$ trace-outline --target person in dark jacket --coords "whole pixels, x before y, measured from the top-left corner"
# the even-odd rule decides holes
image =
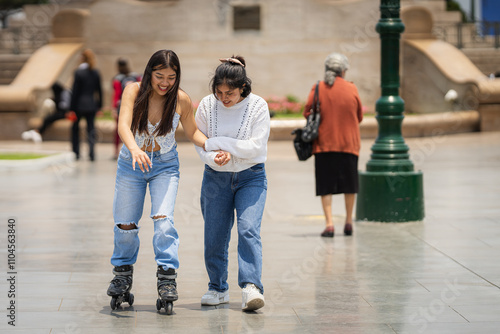
[[[21,137],[25,140],[32,140],[36,143],[42,142],[42,136],[47,128],[51,126],[55,122],[62,119],[65,119],[68,110],[70,106],[71,96],[71,92],[67,89],[59,82],[55,82],[52,86],[53,97],[45,100],[43,104],[43,108],[50,109],[50,112],[45,116],[43,120],[43,124],[38,129],[34,129],[27,131],[23,132]]]
[[[80,118],[85,118],[87,123],[87,132],[89,147],[89,157],[92,162],[95,158],[95,153],[94,149],[96,138],[95,127],[94,125],[96,113],[102,108],[102,98],[101,77],[99,72],[96,68],[95,54],[89,49],[82,51],[82,62],[74,73],[74,79],[70,109],[75,113],[76,117],[72,127],[72,143],[73,151],[76,155],[76,159],[80,158],[79,127]]]

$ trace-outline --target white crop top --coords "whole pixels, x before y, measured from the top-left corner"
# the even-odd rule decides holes
[[[157,142],[160,147],[160,154],[168,153],[174,146],[176,142],[175,139],[175,132],[177,128],[179,122],[180,116],[178,113],[175,113],[172,124],[172,130],[164,136],[153,135],[159,123],[153,125],[148,119],[148,130],[149,134],[144,133],[140,134],[137,131],[135,134],[135,140],[138,146],[141,148],[146,144],[146,146],[153,145],[153,151]]]
[[[135,133],[135,140],[140,149],[146,144],[146,147],[152,145],[153,151],[157,142],[160,147],[160,153],[163,154],[168,152],[174,147],[175,143],[175,132],[178,126],[180,115],[177,113],[175,113],[172,124],[172,128],[170,132],[164,136],[159,136],[153,135],[159,123],[154,125],[148,120],[148,130],[149,136],[144,133],[141,134]],[[135,83],[140,87],[140,82]]]

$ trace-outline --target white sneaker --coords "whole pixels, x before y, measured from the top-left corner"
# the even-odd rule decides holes
[[[264,297],[258,288],[253,284],[249,282],[242,290],[242,311],[251,311],[256,310],[262,308],[265,304]]]
[[[22,133],[21,136],[23,140],[32,140],[36,143],[42,142],[42,138],[40,134],[36,131],[34,130],[30,130]]]
[[[31,129],[30,131],[26,131],[22,132],[21,137],[24,140],[31,140],[32,138],[32,134]]]
[[[229,301],[229,295],[228,291],[220,292],[213,290],[209,290],[202,296],[201,301],[201,305],[208,305],[212,306],[217,305],[224,303],[228,303]]]
[[[41,134],[34,130],[31,130],[32,134],[32,138],[35,143],[43,142],[42,141],[42,139]]]

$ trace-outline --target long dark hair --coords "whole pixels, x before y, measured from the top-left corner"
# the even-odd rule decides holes
[[[177,104],[177,99],[181,76],[181,71],[179,59],[173,50],[159,50],[152,55],[145,69],[137,98],[136,98],[133,109],[133,115],[131,127],[132,133],[136,132],[149,134],[147,125],[148,121],[149,98],[154,92],[151,83],[152,72],[166,68],[170,68],[176,72],[176,79],[174,84],[165,95],[163,113],[158,127],[155,132],[156,135],[161,136],[165,135],[172,130],[172,124]]]
[[[243,89],[241,96],[245,98],[251,93],[251,80],[247,77],[245,68],[246,64],[244,58],[240,56],[233,56],[227,59],[237,59],[242,65],[235,62],[225,61],[218,66],[212,79],[210,83],[212,92],[217,99],[216,89],[219,85],[224,84],[228,86],[233,89],[238,88]]]

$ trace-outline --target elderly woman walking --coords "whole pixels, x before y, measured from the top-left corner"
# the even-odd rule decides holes
[[[352,223],[352,215],[355,199],[355,195],[358,191],[358,159],[360,148],[360,137],[359,124],[363,119],[361,103],[356,86],[352,83],[345,80],[345,74],[349,67],[348,59],[344,55],[337,53],[332,53],[325,59],[325,74],[324,81],[319,82],[319,98],[321,109],[321,122],[319,128],[319,136],[313,143],[313,152],[315,159],[316,196],[321,196],[322,207],[325,215],[326,227],[321,234],[322,237],[334,237],[334,226],[332,216],[332,194],[344,194],[346,215],[344,230],[344,235],[352,235],[353,230]],[[309,115],[313,101],[316,84],[310,91],[304,111],[305,118]]]

